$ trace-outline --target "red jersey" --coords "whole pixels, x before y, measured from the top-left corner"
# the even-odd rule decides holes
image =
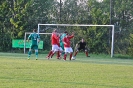
[[[64,47],[70,47],[71,44],[70,39],[74,37],[74,35],[70,36],[64,37],[63,42],[65,42],[64,45]]]
[[[57,44],[60,48],[60,40],[59,36],[57,40],[58,44]]]
[[[52,45],[58,45],[59,39],[59,38],[55,32],[53,32],[51,37],[52,43]]]

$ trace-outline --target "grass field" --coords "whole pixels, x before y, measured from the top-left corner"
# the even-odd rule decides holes
[[[69,61],[67,57],[67,61],[60,60],[56,60],[55,55],[52,59],[48,60],[45,58],[47,54],[39,54],[39,60],[35,60],[35,56],[32,54],[31,60],[27,60],[27,54],[11,53],[0,53],[0,88],[133,88],[133,59],[129,59],[111,58],[107,55],[90,55],[92,56],[88,58],[83,54],[78,54],[76,60]]]

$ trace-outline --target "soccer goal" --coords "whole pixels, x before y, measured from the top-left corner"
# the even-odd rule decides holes
[[[111,47],[110,51],[111,49],[110,53],[111,51],[111,57],[113,57],[114,53],[114,25],[94,25],[80,24],[38,24],[38,34],[40,31],[40,26],[44,26],[53,27],[51,26],[61,27],[65,26],[66,27],[111,27],[112,31],[112,36],[111,45],[110,49]],[[78,30],[77,29],[77,31],[78,31]]]

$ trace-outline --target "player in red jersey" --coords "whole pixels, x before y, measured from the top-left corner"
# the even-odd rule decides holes
[[[60,56],[56,58],[59,59],[61,59],[61,54],[63,51],[63,50],[60,46],[60,34],[58,32],[57,37],[58,35],[57,43],[59,44],[57,44],[59,48],[58,51],[59,49],[58,53],[61,53],[58,55]],[[54,51],[51,55],[51,59],[55,53]]]
[[[49,53],[47,57],[49,59],[53,53],[54,54],[56,51],[57,53],[57,59],[60,57],[59,46],[58,47],[59,41],[59,37],[56,29],[52,32],[51,39],[52,49]]]
[[[70,58],[69,59],[71,60],[73,52],[73,49],[71,47],[71,43],[70,39],[74,37],[74,33],[72,33],[72,35],[67,34],[64,38],[63,40],[65,53],[64,56],[64,60],[66,61],[67,54],[70,53]]]

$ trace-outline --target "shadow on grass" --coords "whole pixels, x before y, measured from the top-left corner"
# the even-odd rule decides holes
[[[133,59],[133,57],[128,55],[123,55],[118,54],[114,55],[114,58],[123,59]]]

